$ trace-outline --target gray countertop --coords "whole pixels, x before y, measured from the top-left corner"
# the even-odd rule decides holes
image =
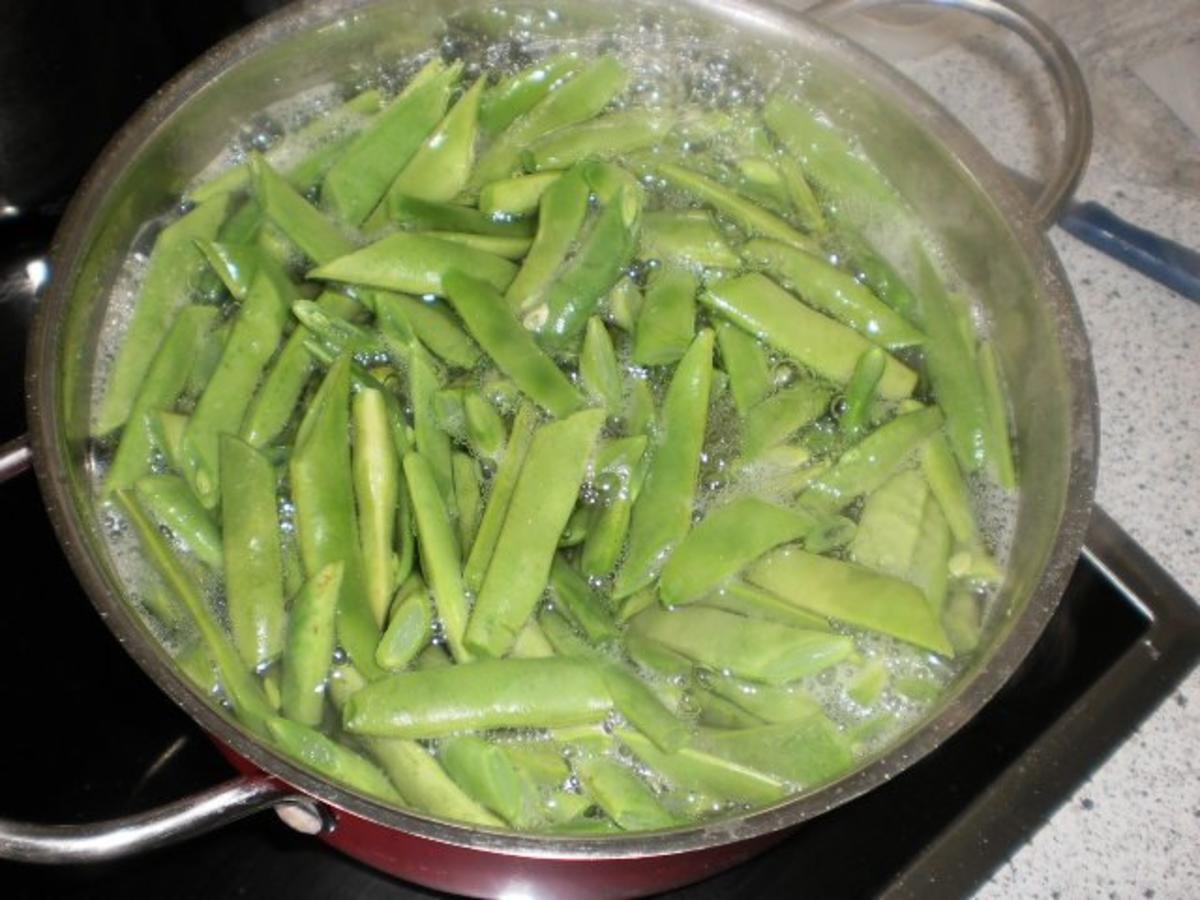
[[[1200,304],[1188,301],[1056,230],[1050,235],[1070,277],[1092,344],[1101,405],[1099,503],[1193,595],[1200,596],[1200,491],[1193,480],[1200,461]],[[1043,0],[1029,4],[1050,20],[1078,56],[1088,78],[1097,115],[1093,160],[1077,196],[1100,201],[1130,221],[1194,247],[1200,245],[1200,139],[1170,109],[1195,108],[1200,90],[1200,1],[1122,2],[1115,0]],[[1200,897],[1200,669],[1191,676],[980,891],[980,897]],[[1031,173],[1045,172],[1053,159],[1056,112],[1052,92],[1029,52],[990,27],[940,43],[882,52],[953,111],[1000,160]],[[1143,76],[1169,94],[1165,102],[1149,90]]]

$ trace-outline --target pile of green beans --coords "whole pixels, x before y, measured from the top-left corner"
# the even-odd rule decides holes
[[[304,141],[309,152],[256,154],[187,194],[188,210],[160,232],[93,425],[98,445],[109,450],[98,491],[152,567],[134,586],[187,676],[263,740],[344,787],[420,813],[479,826],[573,835],[664,828],[772,802],[843,775],[926,708],[979,640],[987,592],[1002,576],[979,527],[971,488],[986,481],[1016,487],[1008,421],[993,351],[919,245],[902,264],[885,259],[839,210],[858,202],[901,215],[904,203],[849,138],[806,102],[778,93],[754,110],[639,107],[621,58],[563,52],[501,78],[463,79],[464,64],[434,59],[391,98],[372,88],[282,140]]]

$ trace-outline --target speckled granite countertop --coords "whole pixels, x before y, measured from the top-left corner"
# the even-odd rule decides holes
[[[1200,466],[1200,308],[1058,231],[1050,235],[1070,276],[1092,343],[1101,404],[1099,503],[1195,597],[1200,597],[1200,491],[1194,478]],[[1200,897],[1200,673],[1198,669],[979,892],[983,898]],[[1131,221],[1194,247],[1200,245],[1200,141],[1132,72],[1165,56],[1192,62],[1190,71],[1179,70],[1180,83],[1200,93],[1200,3],[1195,0],[1043,0],[1030,3],[1058,29],[1086,69],[1096,111],[1096,140],[1092,163],[1077,196],[1100,201]],[[991,29],[899,60],[896,64],[954,111],[1001,160],[1031,173],[1045,171],[1054,154],[1054,98],[1027,51]]]

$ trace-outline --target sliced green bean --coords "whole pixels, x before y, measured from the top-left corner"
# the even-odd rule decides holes
[[[705,682],[709,690],[749,712],[764,722],[772,723],[795,722],[816,714],[822,714],[822,707],[808,692],[795,685],[784,685],[756,684],[718,673],[707,674]]]
[[[220,531],[207,510],[203,508],[184,480],[175,475],[147,475],[137,480],[134,490],[140,504],[154,519],[167,528],[202,562],[211,568],[219,570],[223,563]]]
[[[233,298],[238,301],[244,300],[248,292],[260,258],[260,250],[252,244],[237,244],[220,242],[196,238],[195,242],[210,268],[217,276]]]
[[[474,338],[500,369],[514,381],[523,392],[553,415],[560,417],[568,415],[583,406],[583,398],[551,358],[539,349],[532,336],[515,317],[500,295],[484,281],[455,270],[446,276],[446,285],[449,298]]]
[[[355,244],[332,222],[327,219],[288,184],[260,154],[253,154],[249,162],[256,196],[266,216],[310,259],[319,265],[350,253],[355,249]]]
[[[383,393],[374,389],[362,389],[355,393],[352,402],[353,447],[352,462],[364,580],[368,602],[377,624],[383,626],[394,588],[393,574],[394,568],[393,552],[398,498],[401,487],[400,462]]]
[[[456,519],[460,544],[464,549],[472,546],[477,532],[482,512],[481,474],[478,462],[471,456],[465,453],[455,452],[452,458],[453,484],[457,512]]]
[[[534,241],[520,269],[508,287],[505,297],[512,309],[521,312],[536,306],[566,259],[587,216],[591,189],[584,176],[582,167],[576,167],[559,178],[542,193],[538,210],[538,226]]]
[[[213,238],[226,214],[229,198],[218,197],[201,204],[184,216],[166,227],[157,237],[133,313],[108,379],[95,422],[96,435],[107,435],[125,423],[131,414],[159,348],[158,336],[166,333],[168,326],[187,301],[189,274],[203,266],[203,257],[193,241]]]
[[[1009,432],[1007,409],[1001,384],[999,368],[991,341],[984,341],[979,344],[977,356],[985,406],[983,429],[983,439],[987,460],[992,474],[1001,486],[1011,491],[1017,487],[1017,477]]]
[[[670,606],[694,602],[707,595],[770,549],[801,538],[815,527],[814,517],[803,512],[786,509],[753,497],[740,497],[713,510],[693,528],[674,550],[663,569],[658,588],[663,604]]]
[[[625,423],[625,434],[633,436],[650,434],[656,426],[658,417],[653,392],[647,380],[641,377],[632,377],[628,379],[627,400],[624,417]]]
[[[473,388],[465,391],[463,397],[463,407],[468,443],[473,453],[478,457],[485,460],[498,461],[503,455],[508,437],[507,430],[503,420],[496,408],[487,400],[479,390]]]
[[[419,343],[414,343],[410,350],[408,365],[409,375],[409,399],[413,412],[413,424],[416,440],[416,448],[430,468],[447,512],[454,509],[454,496],[451,441],[448,435],[439,425],[436,414],[435,395],[440,387],[440,379],[431,358]]]
[[[905,577],[923,592],[931,609],[940,620],[946,604],[949,568],[948,564],[951,554],[951,533],[937,500],[930,495],[923,507],[918,526],[918,539]]]
[[[310,578],[333,562],[341,562],[344,568],[337,606],[337,638],[356,666],[368,679],[379,674],[373,655],[381,635],[366,595],[358,525],[355,511],[353,475],[350,442],[350,357],[342,356],[331,366],[300,425],[288,468],[300,549],[305,571]]]
[[[623,402],[623,382],[619,365],[611,338],[603,322],[599,317],[593,316],[588,322],[579,361],[580,382],[591,400],[604,408],[611,418],[620,415]]]
[[[637,108],[613,112],[590,121],[555,130],[534,141],[522,155],[527,169],[534,172],[565,169],[585,159],[608,158],[654,145],[673,128],[674,118],[668,111]]]
[[[558,650],[541,627],[538,619],[531,618],[518,635],[508,657],[523,659],[552,657],[559,654]]]
[[[630,627],[643,637],[653,640],[703,665],[719,670],[727,670],[743,678],[777,684],[795,680],[821,671],[847,658],[854,649],[851,638],[822,631],[807,631],[771,622],[747,618],[713,608],[692,605],[670,612],[652,606],[632,620]],[[751,579],[760,584],[756,573],[763,567],[761,563],[751,569]],[[798,582],[803,588],[792,587],[792,593],[812,588],[805,582]]]
[[[344,565],[338,561],[327,564],[307,580],[291,604],[283,663],[283,674],[281,688],[283,713],[292,720],[309,725],[319,725],[322,720],[327,679],[329,674],[336,642],[336,612],[343,581]]]
[[[807,232],[814,233],[822,233],[827,230],[828,225],[819,203],[800,166],[795,160],[787,156],[782,156],[775,159],[775,164],[783,180],[787,196],[794,212]]]
[[[424,232],[430,237],[449,242],[458,244],[506,259],[516,261],[523,259],[528,253],[532,244],[532,238],[481,235],[462,232],[440,231]]]
[[[409,195],[432,201],[450,201],[460,193],[467,183],[474,161],[479,109],[485,82],[485,78],[479,78],[459,99],[398,174],[389,189],[389,197],[395,194]]]
[[[624,669],[610,664],[604,668],[604,679],[617,711],[635,728],[653,742],[656,747],[664,752],[673,752],[683,746],[690,737],[690,729],[668,709],[642,680]]]
[[[147,413],[144,420],[147,432],[150,436],[150,442],[164,457],[169,467],[177,471],[182,471],[182,438],[186,428],[188,416],[177,413],[161,411]]]
[[[622,451],[610,465],[597,460],[597,468],[602,474],[597,480],[598,485],[603,485],[607,495],[605,505],[598,509],[589,529],[580,558],[581,571],[588,577],[602,577],[610,573],[616,565],[624,546],[634,503],[641,488],[646,469],[644,458],[648,440],[645,435],[638,435],[609,445],[621,445]]]
[[[602,721],[612,704],[599,667],[588,662],[552,657],[540,659],[497,659],[394,674],[365,687],[349,698],[342,717],[345,728],[355,734],[420,738],[431,738],[465,731],[509,727],[561,727]]]
[[[574,568],[559,555],[554,559],[549,578],[550,594],[555,603],[584,633],[592,643],[597,644],[616,638],[618,631],[610,610],[606,606],[603,600]]]
[[[390,803],[402,804],[402,799],[385,775],[373,764],[357,753],[331,739],[313,728],[284,718],[275,717],[268,720],[267,724],[274,743],[290,755],[315,769],[322,775],[358,791]]]
[[[398,602],[393,605],[387,625],[376,652],[376,661],[381,668],[391,671],[406,669],[432,638],[433,606],[426,588],[419,580],[415,589],[404,595],[403,588],[397,594]]]
[[[434,303],[395,293],[375,292],[376,325],[387,338],[400,344],[408,342],[407,332],[411,332],[434,354],[452,366],[467,369],[474,368],[481,358],[481,351],[474,342],[456,323],[443,302]]]
[[[742,256],[753,265],[761,266],[810,305],[848,326],[871,341],[891,350],[923,343],[924,335],[848,273],[834,267],[819,256],[775,241],[752,240],[741,249]]]
[[[252,400],[263,370],[279,344],[294,289],[281,272],[265,259],[259,265],[250,291],[241,306],[217,368],[191,416],[184,438],[185,475],[205,507],[215,508],[220,492],[218,469],[219,434],[236,433]]]
[[[645,293],[645,300],[637,319],[632,359],[640,365],[649,366],[675,364],[687,350],[695,333],[695,301],[697,281],[691,273],[679,269],[663,270],[653,276]]]
[[[702,302],[751,334],[828,379],[843,384],[849,380],[858,358],[873,345],[856,332],[810,309],[764,276],[754,273],[710,284],[700,297]],[[916,373],[892,357],[888,357],[879,392],[886,399],[897,400],[910,396],[916,385]]]
[[[860,627],[882,632],[947,656],[953,656],[954,652],[941,626],[919,589],[902,580],[873,572],[861,566],[791,548],[783,548],[770,554],[751,567],[747,579],[801,608]]]
[[[632,332],[643,302],[642,293],[636,282],[628,275],[624,275],[610,290],[604,302],[604,318],[626,332]]]
[[[364,222],[384,197],[393,180],[413,157],[444,115],[452,85],[457,81],[462,67],[461,62],[445,68],[439,61],[434,64],[438,70],[404,93],[379,112],[330,167],[322,181],[321,197],[323,205],[345,222],[357,226]]]
[[[756,586],[739,580],[734,580],[699,601],[703,606],[710,606],[754,618],[759,618],[807,630],[830,630],[829,621],[825,618],[795,607],[775,595]]]
[[[911,567],[915,550],[920,537],[922,516],[929,496],[929,489],[919,471],[906,469],[893,476],[866,497],[856,533],[850,549],[851,556],[856,562],[889,575],[904,577]]]
[[[106,494],[129,487],[149,470],[151,453],[150,437],[145,428],[145,417],[154,411],[174,406],[185,385],[206,335],[213,327],[217,319],[217,310],[211,307],[193,306],[181,310],[155,353],[144,378],[131,401],[128,423],[105,479],[104,490]]]
[[[665,554],[686,535],[690,525],[708,411],[714,337],[712,330],[702,330],[675,370],[663,407],[662,435],[651,455],[644,483],[632,510],[627,556],[616,578],[612,596],[619,600],[628,597],[651,582],[661,566]]]
[[[426,235],[402,232],[387,236],[364,248],[310,271],[307,277],[373,287],[413,294],[445,294],[444,280],[448,272],[457,270],[470,273],[498,290],[506,289],[518,270],[513,263],[496,255],[460,244]]]
[[[959,543],[969,548],[980,548],[982,544],[976,522],[968,489],[958,464],[945,437],[940,434],[934,434],[922,445],[920,457],[922,471],[929,486],[940,505],[955,538]]]
[[[546,190],[560,178],[562,172],[553,171],[501,179],[482,186],[479,197],[479,210],[488,216],[527,216],[538,212],[540,201]]]
[[[527,238],[534,234],[533,222],[523,219],[514,219],[488,215],[475,208],[453,203],[435,202],[404,194],[396,194],[389,199],[389,211],[392,221],[408,230],[457,232],[479,236],[503,238]]]
[[[650,830],[671,828],[678,823],[661,805],[649,787],[630,769],[611,759],[596,757],[581,760],[575,765],[576,772],[584,786],[608,816],[624,830]]]
[[[451,518],[429,461],[419,453],[408,453],[404,459],[404,469],[413,506],[423,571],[429,583],[448,644],[456,662],[464,662],[471,658],[463,641],[468,619],[468,605],[462,583],[460,549],[451,524]]]
[[[542,96],[539,101],[516,119],[498,137],[480,159],[473,177],[473,184],[480,185],[509,176],[519,167],[521,152],[539,137],[557,129],[588,120],[600,113],[624,88],[629,74],[615,57],[605,56],[581,67],[580,71],[560,86]]]
[[[838,420],[839,428],[848,434],[855,434],[861,431],[867,423],[872,408],[876,398],[876,390],[883,374],[886,363],[886,355],[880,348],[872,348],[864,353],[859,359],[845,391],[843,408]]]
[[[468,625],[464,643],[482,655],[502,656],[507,650],[531,614],[546,585],[559,537],[575,504],[604,416],[601,410],[589,410],[541,427],[535,434],[511,498],[505,519]]]
[[[644,736],[628,729],[620,729],[618,733],[619,739],[647,766],[670,782],[678,791],[701,791],[725,801],[767,804],[783,798],[789,792],[786,784],[776,777],[699,750],[693,747],[684,747],[674,752],[664,753]]]
[[[791,784],[804,788],[822,783],[846,771],[854,761],[848,741],[824,714],[815,714],[799,721],[728,731],[704,731],[694,745],[697,750],[768,775],[773,775]]]
[[[768,450],[782,443],[802,428],[814,422],[829,410],[832,394],[828,388],[812,379],[802,378],[798,382],[775,393],[759,403],[746,414],[742,427],[742,458],[752,460]]]
[[[439,750],[439,760],[449,775],[472,798],[501,817],[513,828],[528,830],[541,824],[543,816],[536,783],[518,766],[502,747],[471,734],[443,740]]]
[[[713,221],[710,213],[698,210],[678,211],[677,210],[648,212],[643,218],[640,256],[686,266],[725,268],[737,268],[741,263],[740,257],[728,245]]]
[[[495,135],[507,128],[512,122],[538,104],[547,94],[556,89],[572,74],[583,65],[578,53],[568,52],[549,57],[508,77],[486,91],[481,103],[479,113],[480,124],[487,133]]]

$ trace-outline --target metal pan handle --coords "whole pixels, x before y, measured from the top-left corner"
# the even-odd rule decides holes
[[[1069,201],[1084,172],[1091,151],[1093,127],[1091,107],[1083,76],[1069,49],[1048,24],[1014,0],[821,0],[805,9],[806,14],[822,20],[830,20],[852,13],[879,7],[912,4],[928,5],[970,12],[1005,27],[1026,42],[1049,71],[1063,107],[1064,121],[1063,147],[1054,172],[1045,183],[1033,205],[1033,217],[1046,229],[1056,222],[1062,209]]]
[[[316,834],[325,828],[324,819],[316,804],[309,798],[266,776],[242,776],[160,807],[127,816],[87,824],[43,825],[0,818],[0,859],[47,864],[96,862],[132,855],[195,836],[268,808],[275,808],[285,822],[298,830]],[[0,445],[0,484],[32,468],[32,452],[27,434]]]

